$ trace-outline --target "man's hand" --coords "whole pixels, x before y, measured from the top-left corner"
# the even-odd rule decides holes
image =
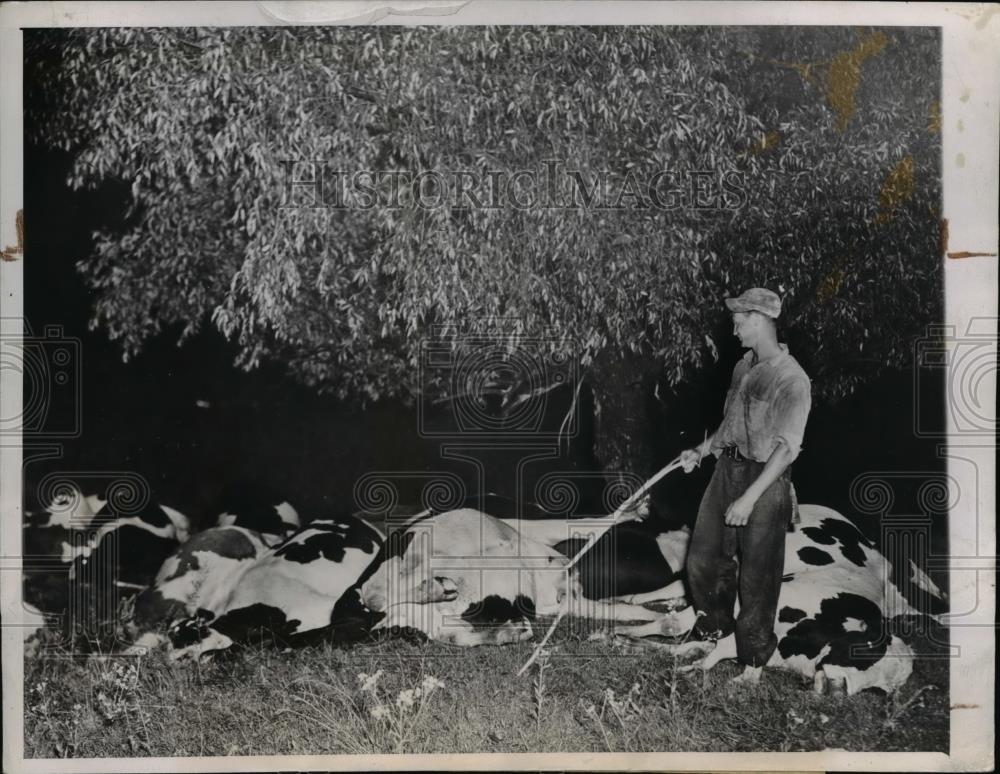
[[[683,451],[680,456],[680,461],[685,473],[689,473],[699,466],[703,456],[699,449],[697,448]]]
[[[744,494],[735,500],[728,508],[725,514],[725,524],[731,527],[741,527],[747,525],[756,501]]]
[[[651,509],[650,504],[651,496],[647,492],[643,497],[631,505],[629,509],[623,512],[618,521],[619,524],[632,521],[641,522],[645,520],[650,514]]]

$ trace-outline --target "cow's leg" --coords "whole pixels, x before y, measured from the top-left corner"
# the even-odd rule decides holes
[[[646,604],[652,602],[663,602],[684,599],[685,593],[684,584],[682,580],[678,579],[665,587],[657,590],[624,596],[616,598],[616,601],[639,605]]]
[[[711,669],[722,660],[733,659],[737,658],[737,647],[735,634],[732,634],[719,640],[716,644],[715,648],[699,666],[705,673]]]
[[[458,621],[441,628],[434,639],[462,647],[475,647],[483,645],[500,645],[521,642],[531,638],[533,633],[530,623],[526,621],[508,621],[501,624],[486,626],[474,626],[464,621]]]
[[[656,611],[637,605],[624,602],[606,602],[599,600],[591,600],[578,597],[570,607],[570,613],[577,616],[601,620],[618,621],[658,621],[664,617],[664,613]]]
[[[188,660],[196,660],[201,661],[214,652],[228,649],[233,645],[233,641],[228,637],[210,628],[207,635],[197,643],[171,651],[168,658],[172,662]]]
[[[715,648],[715,643],[710,641],[703,641],[699,640],[680,643],[668,643],[647,639],[640,639],[634,640],[616,631],[614,637],[627,641],[629,645],[642,649],[657,650],[668,654],[676,658],[686,658],[693,654],[703,659]],[[609,641],[607,635],[602,632],[597,632],[588,637],[588,641]],[[680,669],[681,672],[700,667],[700,661],[694,664]]]
[[[144,655],[170,642],[165,635],[154,632],[146,632],[135,639],[132,645],[126,648],[122,651],[123,655]]]
[[[532,637],[533,631],[530,622],[524,619],[488,625],[475,625],[453,612],[436,605],[405,604],[391,607],[386,618],[375,627],[399,626],[419,630],[431,639],[463,647],[474,647],[484,645],[499,645],[524,641]],[[455,607],[463,609],[469,606],[463,602]]]
[[[695,612],[689,607],[675,614],[660,613],[656,619],[645,624],[619,627],[615,627],[615,633],[631,637],[641,637],[656,636],[677,637],[690,631],[695,624]]]

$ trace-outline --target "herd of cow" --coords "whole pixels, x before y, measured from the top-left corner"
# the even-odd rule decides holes
[[[519,642],[533,638],[538,617],[562,613],[610,622],[614,635],[656,644],[677,654],[693,654],[704,669],[736,654],[731,637],[715,643],[686,640],[696,615],[684,601],[683,569],[689,531],[662,531],[639,509],[613,525],[611,517],[560,519],[491,495],[477,498],[459,509],[385,520],[361,515],[303,521],[290,503],[246,505],[220,513],[215,526],[193,534],[187,517],[172,508],[155,504],[128,515],[116,515],[105,501],[68,489],[43,512],[27,514],[24,527],[25,603],[41,620],[71,622],[82,614],[115,616],[121,608],[99,610],[99,599],[129,600],[124,653],[139,653],[164,646],[173,660],[195,659],[239,645],[266,641],[287,645],[331,637],[341,642],[414,630],[433,640],[464,646]],[[894,692],[911,674],[913,649],[890,629],[894,617],[923,614],[902,595],[888,561],[849,520],[825,506],[801,505],[799,521],[787,532],[785,570],[776,623],[779,645],[770,663],[813,679],[817,690],[829,684],[850,693],[873,687]],[[912,579],[933,596],[944,595],[913,565]],[[565,567],[592,535],[595,541],[570,572]],[[38,632],[26,627],[26,649],[37,650]],[[54,585],[67,591],[52,595]]]

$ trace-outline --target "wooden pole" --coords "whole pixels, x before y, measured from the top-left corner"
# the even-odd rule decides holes
[[[657,473],[616,509],[612,516],[612,527],[630,507],[655,484],[667,475],[683,465],[679,456]],[[533,653],[517,673],[517,677],[521,676],[537,658],[543,648],[550,638],[555,628],[566,613],[571,596],[569,592],[569,583],[567,582],[567,589],[555,619],[549,628],[545,636],[535,649]],[[582,556],[590,549],[596,540],[596,535],[591,535],[586,544],[571,559],[564,569],[567,573],[567,581],[569,573]]]

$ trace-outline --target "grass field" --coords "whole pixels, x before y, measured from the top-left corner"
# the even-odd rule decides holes
[[[793,674],[767,669],[759,687],[741,687],[727,682],[740,670],[734,662],[722,663],[704,677],[699,670],[681,674],[673,657],[661,652],[630,653],[611,643],[590,642],[563,622],[553,638],[551,652],[519,679],[514,674],[533,651],[533,643],[459,651],[436,643],[397,639],[343,648],[325,644],[284,651],[271,647],[251,647],[204,664],[171,665],[161,652],[140,658],[39,656],[25,663],[25,757],[84,757],[484,752],[666,751],[810,751],[836,747],[851,751],[948,751],[948,660],[928,654],[917,658],[911,678],[894,697],[874,690],[851,696],[817,696]],[[918,652],[942,654],[942,647],[924,637],[913,641]]]

